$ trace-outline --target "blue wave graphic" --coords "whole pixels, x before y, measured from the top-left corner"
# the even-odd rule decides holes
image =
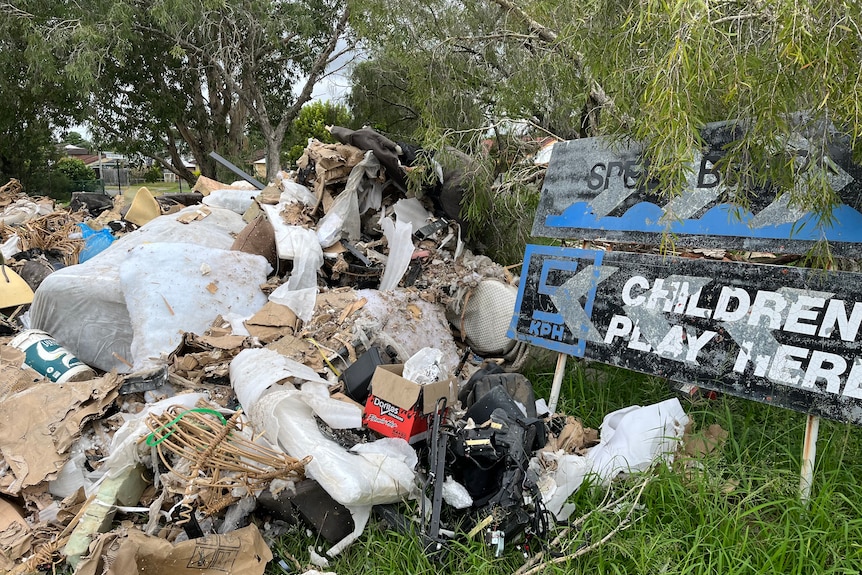
[[[776,225],[750,226],[754,216],[751,212],[742,210],[730,204],[720,204],[710,209],[699,219],[676,220],[665,222],[660,221],[665,212],[661,207],[649,202],[642,202],[633,206],[622,216],[608,216],[597,218],[588,202],[576,202],[558,215],[547,215],[545,225],[554,228],[576,228],[612,231],[665,232],[693,235],[733,236],[770,239],[821,240],[848,242],[862,242],[862,213],[846,205],[837,206],[832,213],[835,222],[833,226],[819,225],[816,214],[807,213],[795,222]]]

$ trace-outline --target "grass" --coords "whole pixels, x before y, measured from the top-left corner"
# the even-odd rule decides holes
[[[806,415],[721,395],[715,400],[682,401],[699,430],[717,422],[730,434],[723,446],[690,468],[660,466],[647,475],[614,482],[609,493],[601,487],[583,487],[570,498],[578,506],[571,519],[585,519],[545,556],[568,555],[579,548],[595,545],[579,557],[546,567],[540,573],[627,574],[858,574],[862,571],[862,497],[858,496],[862,477],[862,442],[858,428],[849,424],[821,420],[814,479],[809,502],[804,505],[798,498],[801,449]],[[499,559],[481,542],[457,538],[444,564],[428,561],[416,535],[398,535],[372,519],[363,536],[333,561],[327,570],[343,575],[366,573],[403,574],[460,573],[464,574],[513,573],[526,561],[514,544]],[[586,425],[598,428],[605,413],[634,404],[646,405],[674,396],[665,381],[603,366],[589,366],[570,360],[558,410],[581,418]],[[293,556],[303,563],[309,559],[308,546],[328,547],[313,534],[296,528],[270,545],[276,557],[266,573],[283,573],[277,565],[279,557]],[[630,505],[618,510],[596,511],[610,497],[618,497],[645,479],[650,479],[630,517],[630,524],[616,532]],[[553,373],[536,369],[526,373],[539,394],[547,398]],[[605,543],[597,544],[606,535],[613,534]]]
[[[179,183],[175,182],[155,182],[153,183],[139,183],[121,187],[123,195],[130,199],[134,196],[141,187],[145,187],[155,196],[174,193],[191,193],[191,187],[183,181],[181,189]],[[112,188],[106,185],[106,192],[110,195],[115,195],[118,190],[116,186]]]

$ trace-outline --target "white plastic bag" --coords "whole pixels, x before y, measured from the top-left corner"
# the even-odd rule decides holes
[[[436,382],[446,377],[441,364],[443,354],[440,350],[428,347],[421,349],[412,356],[405,362],[402,375],[406,379],[418,384],[424,385]]]

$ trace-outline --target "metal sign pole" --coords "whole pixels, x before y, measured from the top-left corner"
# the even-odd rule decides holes
[[[800,498],[802,502],[807,504],[810,497],[816,453],[816,445],[819,429],[819,417],[815,415],[807,415],[806,427],[803,445],[800,485]]]

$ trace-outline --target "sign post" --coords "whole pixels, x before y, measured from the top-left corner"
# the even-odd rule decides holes
[[[810,496],[820,416],[862,425],[862,345],[857,341],[862,323],[862,274],[632,253],[527,245],[517,301],[508,336],[559,352],[549,403],[552,412],[556,408],[567,354],[653,375],[808,414],[799,494],[804,501]],[[657,244],[664,233],[672,233],[678,246],[800,253],[827,239],[834,254],[862,258],[862,168],[852,162],[848,142],[833,129],[799,124],[799,133],[782,154],[806,170],[827,166],[827,179],[842,203],[833,209],[831,221],[790,203],[790,195],[769,184],[750,192],[751,204],[743,211],[729,202],[733,192],[716,166],[726,144],[740,135],[735,124],[709,124],[702,133],[707,147],[697,155],[687,190],[679,198],[663,199],[643,178],[642,147],[636,144],[616,145],[598,137],[559,143],[554,146],[531,235]],[[812,158],[816,150],[825,150],[828,158]]]
[[[558,352],[557,361],[553,379],[551,392],[549,398],[548,407],[549,413],[554,414],[559,398],[561,388],[562,380],[564,376],[567,359],[567,355],[563,352]]]

